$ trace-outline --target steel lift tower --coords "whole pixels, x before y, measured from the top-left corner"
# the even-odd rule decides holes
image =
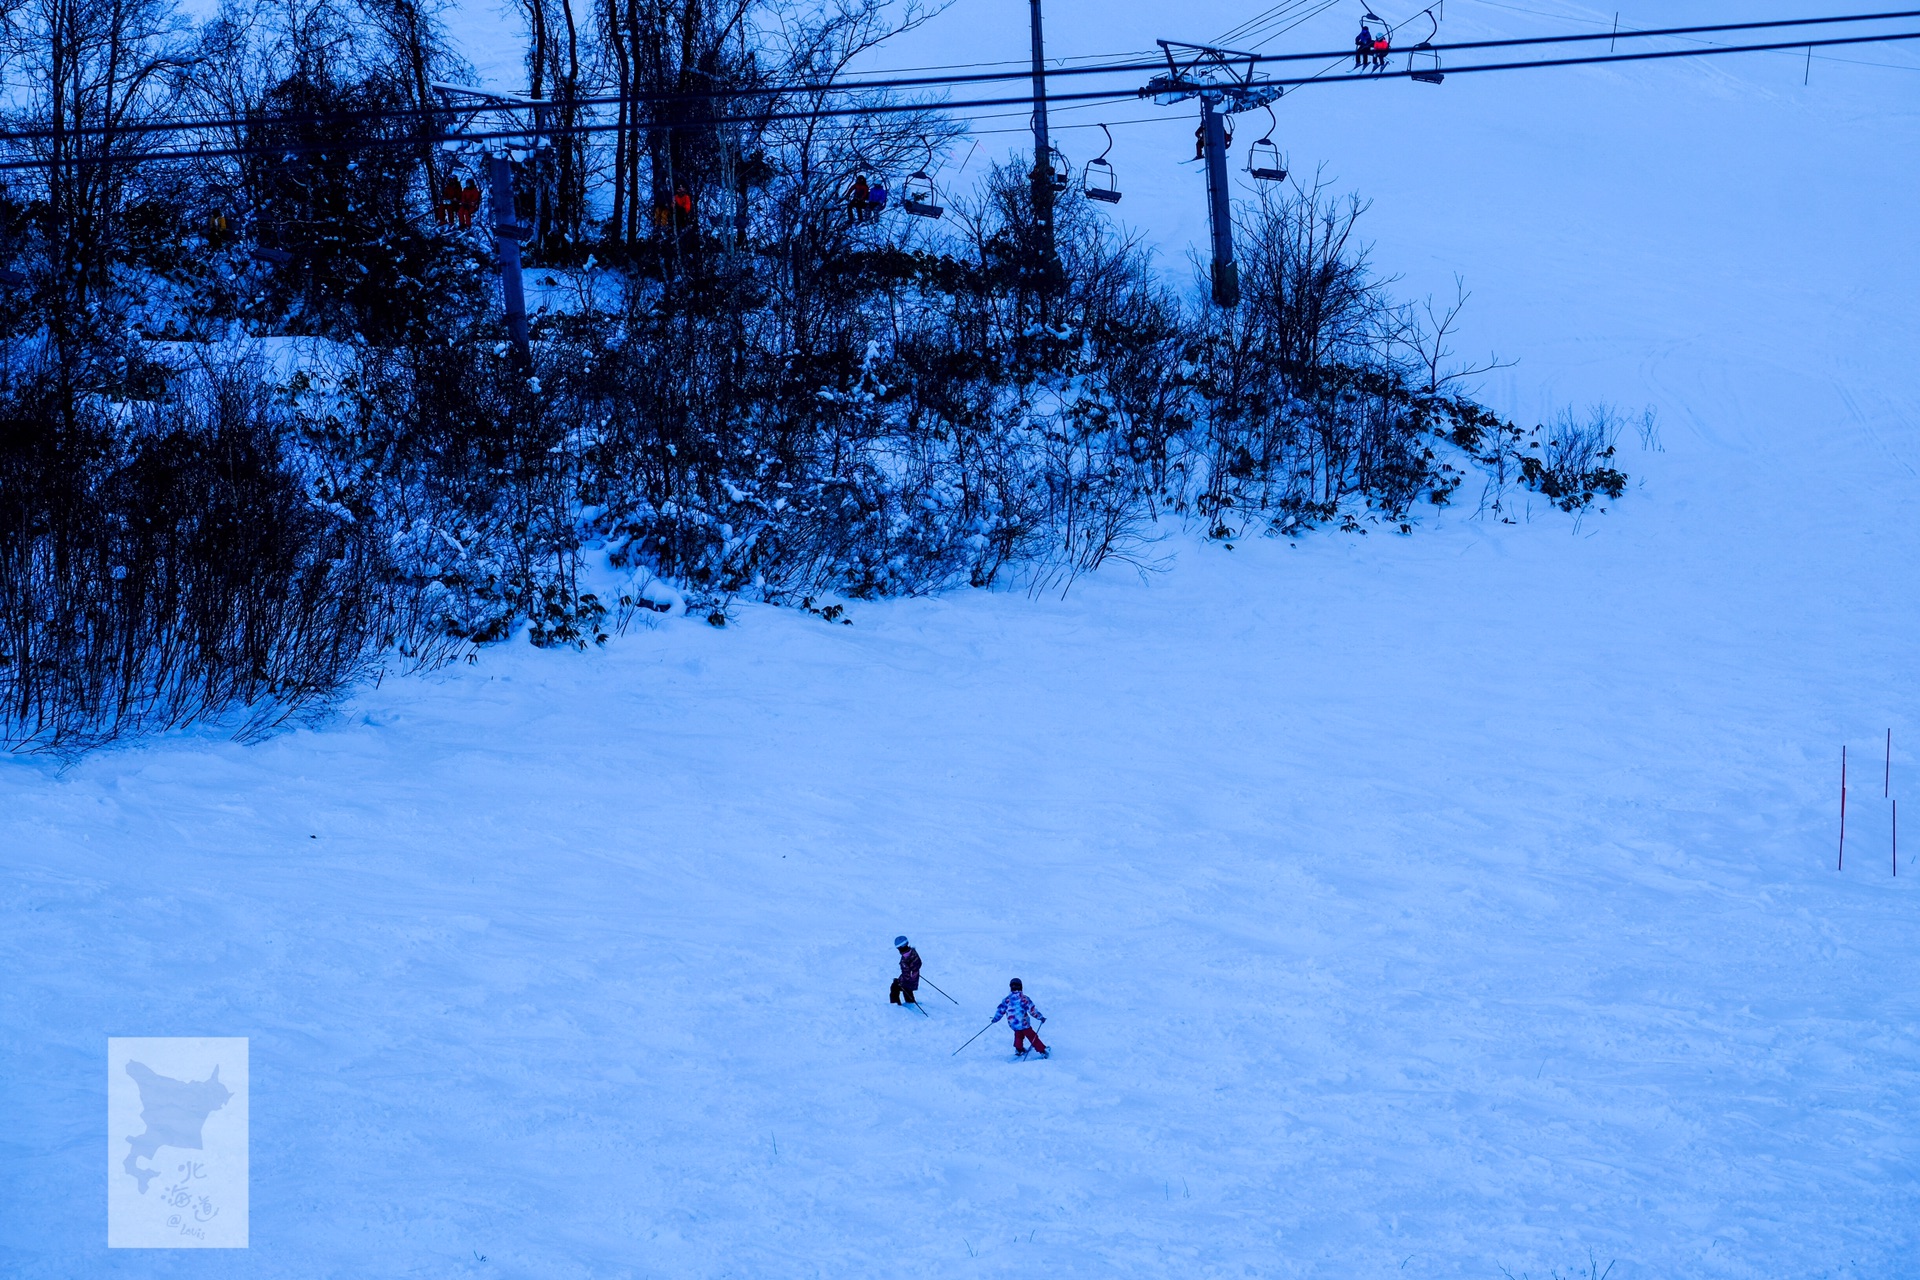
[[[1139,94],[1165,106],[1197,98],[1201,104],[1201,137],[1207,175],[1212,257],[1212,298],[1221,307],[1236,307],[1240,297],[1237,269],[1233,255],[1230,193],[1226,161],[1225,117],[1269,105],[1280,98],[1284,88],[1254,74],[1259,55],[1214,47],[1159,40],[1169,68],[1142,88]]]

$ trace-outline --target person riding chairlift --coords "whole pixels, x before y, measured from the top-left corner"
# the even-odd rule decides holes
[[[1194,159],[1197,161],[1205,159],[1206,143],[1206,132],[1204,123],[1195,129],[1196,151]],[[1231,120],[1229,117],[1223,127],[1223,140],[1225,150],[1230,151],[1232,146],[1233,136],[1231,128]]]
[[[883,178],[877,178],[871,184],[868,192],[869,216],[874,219],[886,208],[889,198],[889,192]]]
[[[870,214],[870,187],[865,173],[857,174],[848,195],[849,208],[856,220],[865,220]]]
[[[1384,31],[1375,37],[1373,44],[1373,67],[1377,72],[1386,70],[1390,49],[1390,41],[1389,34]]]
[[[1374,38],[1369,27],[1363,22],[1355,41],[1355,69],[1365,69],[1373,52]]]
[[[471,229],[475,216],[479,212],[482,201],[482,194],[472,178],[468,178],[460,189],[457,210],[460,229]]]

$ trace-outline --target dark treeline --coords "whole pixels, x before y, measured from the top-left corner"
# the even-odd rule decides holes
[[[535,643],[590,645],[654,602],[680,598],[719,625],[738,598],[806,605],[967,585],[1060,588],[1110,559],[1134,557],[1168,516],[1221,539],[1338,526],[1411,530],[1419,506],[1453,502],[1464,484],[1499,519],[1516,485],[1569,512],[1621,491],[1607,415],[1522,432],[1459,393],[1446,348],[1452,318],[1395,305],[1354,237],[1360,206],[1312,186],[1273,192],[1240,211],[1244,304],[1229,313],[1196,301],[1071,188],[1059,196],[1056,258],[1039,250],[1024,172],[1003,166],[972,192],[945,191],[946,217],[856,216],[847,196],[857,176],[892,185],[944,155],[954,131],[932,111],[792,119],[794,111],[851,99],[821,87],[923,14],[872,0],[808,7],[750,0],[521,0],[541,140],[513,162],[535,311],[530,365],[509,347],[498,306],[483,155],[434,140],[464,122],[438,87],[470,78],[417,0],[230,0],[212,19],[190,24],[160,0],[28,0],[5,9],[4,78],[14,153],[43,163],[6,173],[0,203],[0,740],[17,749],[68,749],[245,708],[248,728],[262,730],[393,660],[427,664],[526,627]],[[194,142],[245,154],[174,159],[182,140],[137,126],[182,115],[215,121]],[[638,585],[604,597],[582,583],[586,553],[601,550]],[[646,95],[591,115],[618,127],[592,136],[560,132],[590,117],[580,98],[617,91]],[[719,88],[736,120],[713,126]]]

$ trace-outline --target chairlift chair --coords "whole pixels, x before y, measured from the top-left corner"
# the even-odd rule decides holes
[[[1083,172],[1082,189],[1087,198],[1104,203],[1115,204],[1120,202],[1122,194],[1117,185],[1117,175],[1111,163],[1105,158],[1112,145],[1110,130],[1103,123],[1100,127],[1107,136],[1107,148],[1097,157],[1088,162]]]
[[[1428,17],[1430,24],[1429,36],[1413,46],[1409,52],[1408,72],[1410,79],[1421,83],[1440,84],[1445,80],[1441,57],[1431,44],[1438,33],[1438,18],[1430,7],[1422,16]]]
[[[1263,138],[1251,144],[1248,155],[1248,171],[1251,177],[1263,181],[1284,181],[1288,174],[1276,145],[1269,138]]]
[[[1409,78],[1420,83],[1441,84],[1445,79],[1440,55],[1432,49],[1430,43],[1423,41],[1409,52]]]
[[[1065,190],[1070,184],[1070,167],[1065,157],[1058,148],[1050,144],[1047,153],[1047,166],[1050,185],[1056,191]]]
[[[1277,125],[1272,109],[1267,106],[1271,126],[1266,134],[1249,146],[1247,169],[1250,176],[1259,181],[1285,181],[1288,173],[1278,149],[1271,139],[1271,133]]]
[[[1083,177],[1083,190],[1087,198],[1105,203],[1116,204],[1121,201],[1122,195],[1117,186],[1115,173],[1110,163],[1101,158],[1088,161]]]
[[[909,176],[904,185],[901,195],[901,207],[907,214],[939,220],[943,215],[944,209],[937,201],[937,193],[931,176],[923,169]]]
[[[247,248],[247,257],[252,260],[273,266],[286,266],[294,261],[294,254],[267,242],[282,240],[280,224],[274,222],[264,223],[255,221],[251,229],[250,242]]]
[[[937,189],[929,170],[934,167],[934,148],[923,136],[920,140],[927,153],[926,163],[906,179],[901,194],[901,207],[908,214],[937,220],[943,216],[944,209],[938,202]]]

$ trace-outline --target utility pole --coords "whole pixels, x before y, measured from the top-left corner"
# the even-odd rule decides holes
[[[490,179],[497,264],[501,273],[503,308],[511,341],[523,367],[530,365],[530,342],[521,265],[521,243],[528,231],[517,222],[511,161],[503,150],[490,155]]]
[[[1236,307],[1240,300],[1237,267],[1233,259],[1231,195],[1226,162],[1226,115],[1267,106],[1281,96],[1284,88],[1254,74],[1259,55],[1214,47],[1159,40],[1167,61],[1167,73],[1155,76],[1139,93],[1163,105],[1196,99],[1201,103],[1201,136],[1203,157],[1206,167],[1212,263],[1212,299],[1220,307]]]
[[[1212,95],[1201,96],[1203,137],[1208,191],[1212,257],[1211,280],[1213,301],[1221,307],[1236,307],[1240,299],[1237,269],[1233,253],[1229,179],[1227,175],[1225,118],[1217,109]]]
[[[1031,176],[1033,213],[1040,260],[1038,265],[1043,272],[1050,271],[1056,259],[1053,177],[1050,160],[1051,146],[1047,115],[1042,19],[1042,0],[1030,0],[1034,157],[1034,165]]]

